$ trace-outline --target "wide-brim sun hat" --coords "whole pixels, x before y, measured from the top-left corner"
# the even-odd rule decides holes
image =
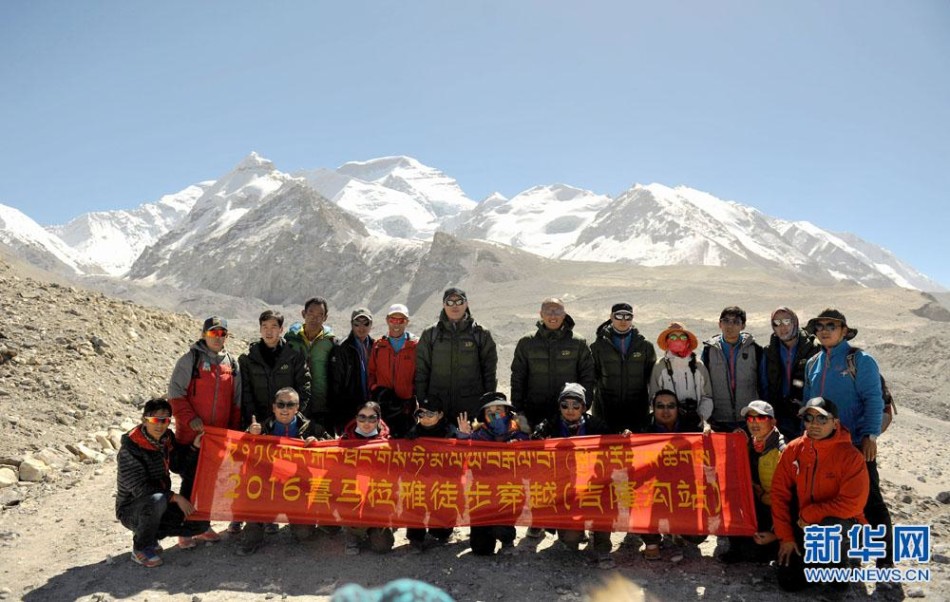
[[[676,322],[671,322],[667,328],[658,335],[657,342],[658,347],[665,352],[668,348],[668,343],[667,339],[670,334],[678,332],[681,332],[687,335],[691,351],[695,351],[698,347],[699,342],[697,337],[680,323]]]

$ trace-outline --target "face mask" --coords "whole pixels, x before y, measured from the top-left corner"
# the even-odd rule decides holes
[[[678,357],[687,357],[691,352],[688,340],[672,340],[668,342],[668,350]]]
[[[791,341],[797,339],[799,335],[799,329],[797,328],[793,328],[793,329],[787,337],[780,339],[786,342]]]
[[[379,432],[378,427],[374,427],[372,431],[368,432],[364,432],[364,431],[358,429],[360,433],[364,436],[371,437],[377,436]]]
[[[497,436],[502,435],[506,433],[508,428],[508,423],[507,416],[503,417],[497,417],[492,419],[489,423],[489,429],[492,433],[492,434]]]

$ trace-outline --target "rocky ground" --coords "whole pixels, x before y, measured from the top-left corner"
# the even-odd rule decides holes
[[[748,564],[726,567],[714,560],[717,538],[685,551],[669,546],[660,562],[647,562],[633,549],[621,547],[622,534],[614,534],[616,569],[600,572],[583,555],[566,552],[549,536],[535,548],[519,528],[518,555],[478,559],[469,553],[463,528],[452,543],[417,557],[409,554],[403,532],[397,534],[396,548],[389,555],[344,556],[342,536],[321,533],[312,541],[294,547],[286,528],[268,539],[268,545],[254,557],[237,557],[234,539],[183,552],[166,539],[166,566],[148,571],[128,560],[130,536],[113,518],[116,437],[133,424],[144,400],[164,391],[173,362],[199,333],[199,323],[189,315],[158,310],[27,275],[0,260],[0,524],[0,599],[53,600],[250,600],[296,598],[326,599],[338,586],[351,581],[372,587],[403,576],[435,583],[460,600],[584,600],[608,577],[623,576],[648,600],[800,600],[806,597],[779,594],[769,567]],[[921,597],[932,600],[950,600],[950,504],[950,423],[946,422],[945,370],[950,362],[941,334],[947,326],[923,323],[913,341],[895,331],[871,332],[875,352],[886,350],[885,374],[898,385],[902,403],[896,424],[881,439],[880,464],[884,490],[896,523],[933,525],[932,582],[888,587],[868,585],[853,588],[844,599]],[[245,340],[231,340],[233,349],[244,348]],[[510,355],[509,342],[502,340],[502,353]]]

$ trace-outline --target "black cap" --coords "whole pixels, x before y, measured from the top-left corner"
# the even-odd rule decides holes
[[[453,296],[459,296],[462,300],[467,301],[467,297],[466,293],[461,289],[456,287],[452,287],[445,290],[443,294],[443,302]]]
[[[848,326],[846,318],[843,313],[836,309],[828,308],[821,312],[818,316],[809,320],[804,330],[810,334],[815,334],[815,325],[820,320],[831,320],[840,322],[843,327],[848,329],[848,333],[844,337],[845,340],[852,340],[858,333],[858,329]]]
[[[505,394],[501,392],[491,392],[483,394],[478,401],[482,404],[479,411],[481,413],[490,406],[505,406],[511,408],[515,407],[509,402]]]
[[[611,309],[611,313],[621,311],[625,311],[633,313],[633,310],[631,305],[627,303],[615,303]]]
[[[801,407],[798,413],[799,417],[803,416],[808,409],[813,409],[826,416],[830,416],[834,418],[839,418],[838,408],[835,403],[828,399],[821,397],[814,397]]]
[[[216,329],[221,329],[228,330],[227,320],[224,319],[218,316],[211,316],[206,319],[203,324],[203,331],[205,332]]]
[[[418,402],[418,409],[436,412],[444,412],[444,403],[441,397],[434,395]]]

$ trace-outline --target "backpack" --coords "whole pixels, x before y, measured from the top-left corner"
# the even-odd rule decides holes
[[[881,433],[885,432],[888,427],[897,413],[896,404],[883,376],[880,376],[882,395],[884,406]],[[850,347],[846,357],[847,371],[853,380],[856,380],[857,374],[857,370],[855,354],[862,350],[856,347]],[[806,373],[812,368],[820,355],[820,353],[809,359],[806,365]]]
[[[199,365],[201,360],[201,355],[197,349],[191,349],[190,351],[193,357],[193,363],[192,367],[191,378],[188,389],[189,395],[194,395],[194,389],[196,380],[200,377]],[[237,365],[231,353],[226,353],[232,370],[232,374],[236,374],[238,371]]]

